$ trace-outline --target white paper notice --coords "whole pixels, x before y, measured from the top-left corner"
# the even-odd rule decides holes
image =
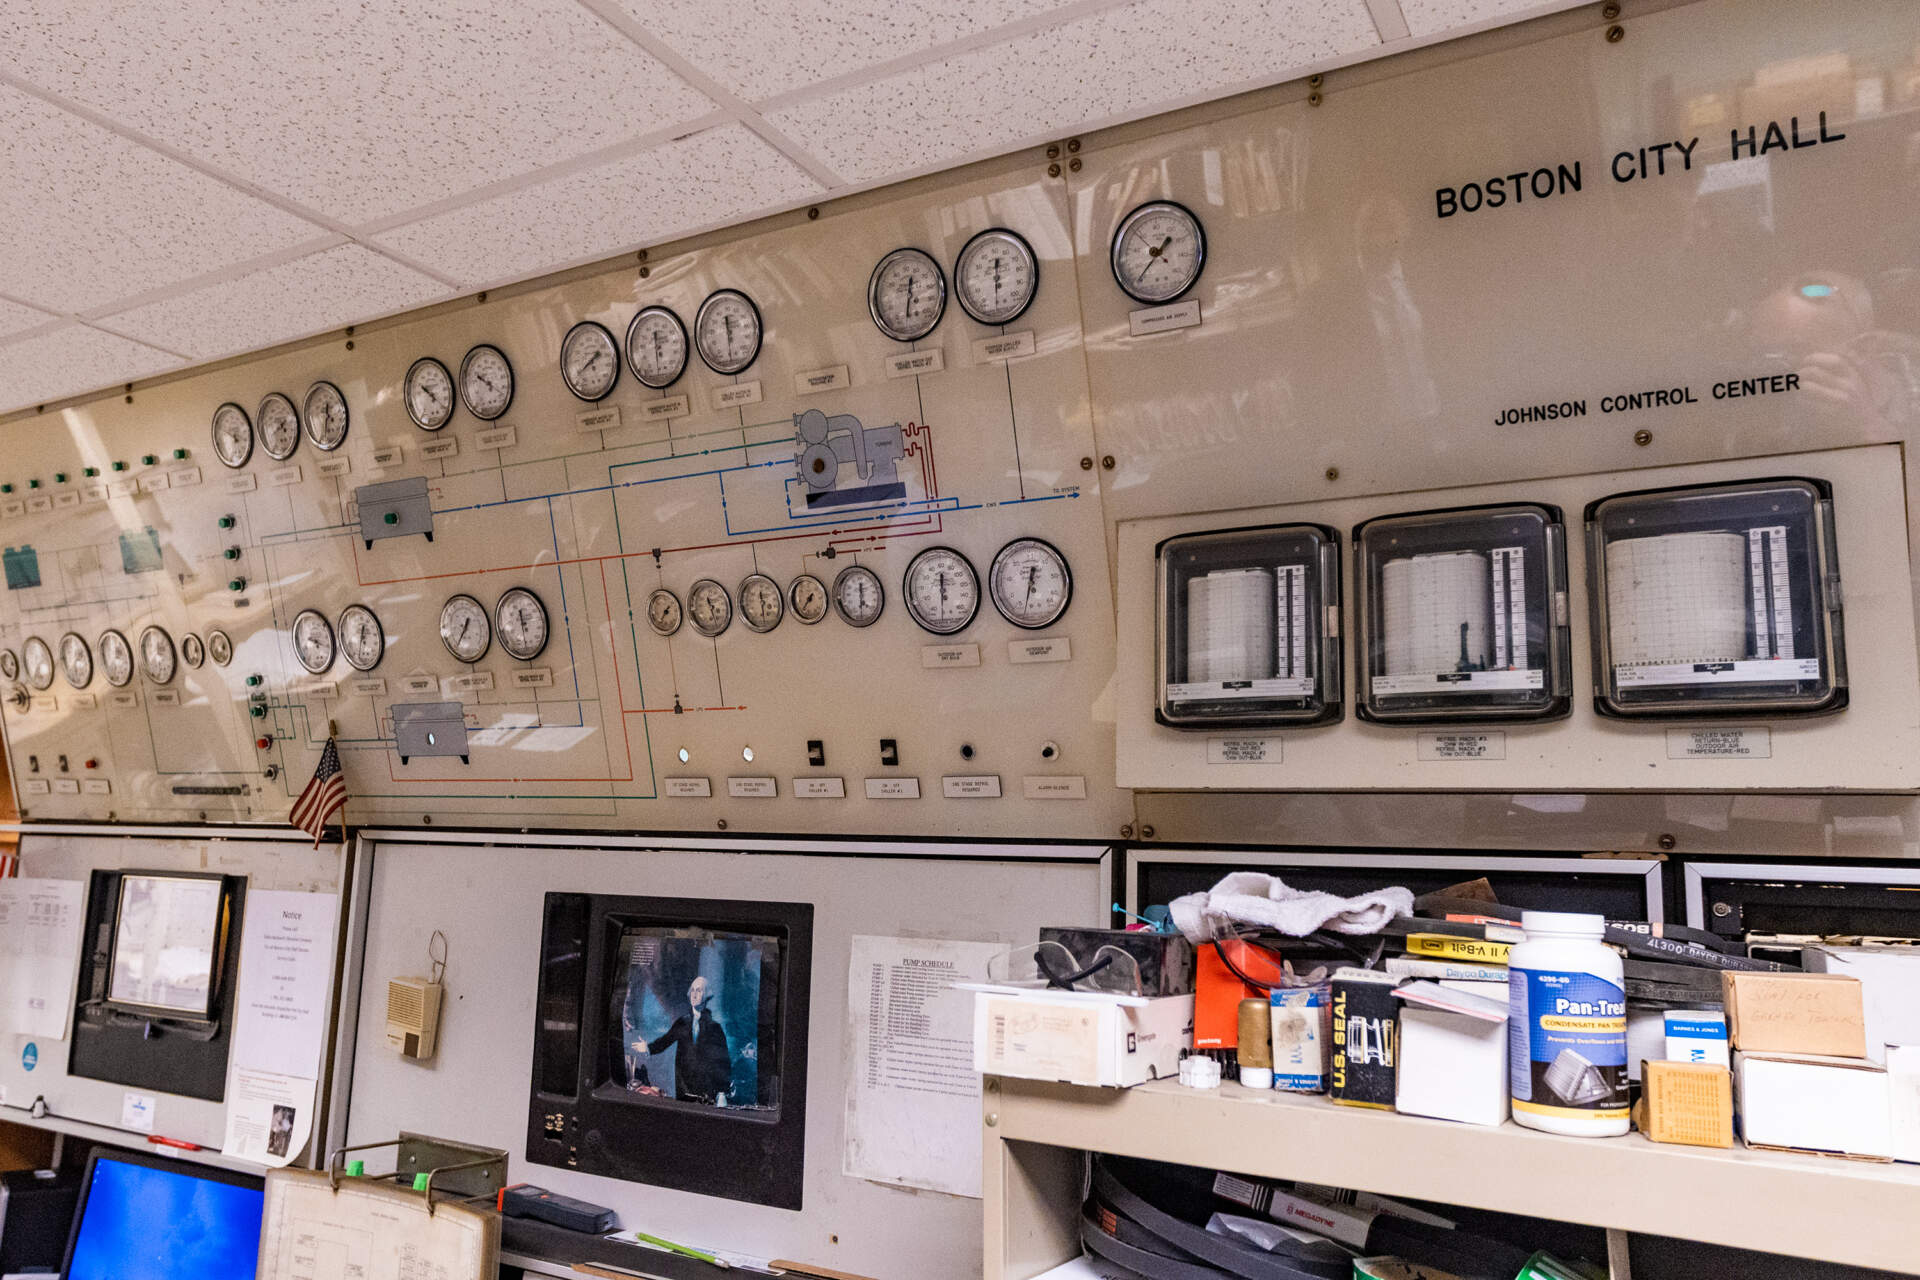
[[[72,995],[82,934],[83,882],[45,879],[0,879],[0,1027],[20,1035],[52,1040],[65,1040],[70,1019]]]
[[[236,1007],[233,1058],[236,1067],[310,1080],[317,1077],[329,1010],[328,991],[338,899],[331,894],[257,890],[247,896]]]
[[[977,1198],[981,1195],[980,1077],[972,1067],[972,995],[951,989],[954,982],[984,980],[989,959],[1005,948],[999,943],[856,936],[851,939],[848,998],[852,1043],[847,1087],[844,1171],[847,1176]]]
[[[222,1151],[225,1155],[276,1168],[285,1166],[305,1149],[311,1130],[316,1081],[237,1067],[228,1080],[226,1128]]]

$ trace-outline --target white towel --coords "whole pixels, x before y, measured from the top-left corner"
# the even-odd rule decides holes
[[[1230,873],[1209,891],[1184,896],[1169,904],[1174,925],[1196,945],[1232,934],[1238,926],[1248,925],[1269,928],[1290,936],[1303,937],[1323,929],[1345,934],[1364,935],[1376,933],[1395,917],[1413,914],[1414,894],[1405,887],[1390,887],[1347,899],[1325,892],[1295,890],[1274,876],[1256,872]]]

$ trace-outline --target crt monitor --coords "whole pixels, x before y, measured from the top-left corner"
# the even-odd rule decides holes
[[[89,1157],[61,1276],[64,1280],[174,1280],[178,1277],[252,1277],[256,1270],[264,1203],[262,1177],[138,1153],[98,1147]]]

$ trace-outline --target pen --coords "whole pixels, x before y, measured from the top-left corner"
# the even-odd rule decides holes
[[[701,1260],[724,1269],[730,1269],[730,1264],[715,1255],[682,1245],[637,1230],[633,1233],[636,1240],[685,1256]]]
[[[204,1150],[201,1145],[188,1141],[169,1138],[157,1135],[151,1135],[147,1140],[150,1144],[196,1152]]]

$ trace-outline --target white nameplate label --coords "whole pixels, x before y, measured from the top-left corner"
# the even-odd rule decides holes
[[[979,644],[922,646],[922,669],[954,667],[977,667],[981,665]]]
[[[22,782],[21,787],[22,793],[28,795],[46,795],[50,793],[50,787],[48,781],[44,779],[27,779]]]
[[[478,432],[475,437],[476,447],[488,450],[495,450],[513,447],[518,443],[516,429],[510,425]]]
[[[998,775],[949,775],[942,778],[943,795],[947,798],[999,798],[1002,794],[1001,780]]]
[[[793,794],[796,798],[826,798],[839,799],[845,796],[844,780],[840,777],[816,777],[796,777],[792,780]]]
[[[762,389],[760,381],[753,380],[746,382],[726,385],[716,388],[712,393],[712,404],[715,409],[723,409],[731,407],[742,407],[762,402]]]
[[[80,494],[76,491],[68,490],[55,495],[54,504],[56,508],[72,508],[80,505]]]
[[[139,696],[137,692],[128,690],[115,692],[109,695],[109,702],[112,707],[120,709],[130,709],[139,707]]]
[[[577,428],[582,431],[599,431],[617,428],[621,420],[619,406],[609,405],[579,412],[576,416]]]
[[[654,421],[686,416],[691,412],[689,396],[684,394],[645,402],[641,406],[641,412],[644,419]]]
[[[85,794],[92,795],[107,795],[111,793],[111,786],[109,781],[105,779],[83,779],[82,784],[82,789]]]
[[[1185,300],[1160,306],[1135,310],[1129,313],[1130,336],[1146,336],[1201,325],[1200,303],[1196,297]]]
[[[165,472],[151,473],[140,477],[140,487],[143,492],[156,492],[166,490],[170,487],[170,478]]]
[[[458,439],[450,437],[444,437],[422,444],[419,451],[422,457],[428,459],[442,459],[458,455]]]
[[[335,478],[350,474],[350,459],[342,457],[321,460],[316,463],[316,472],[320,477]]]
[[[676,798],[710,798],[712,794],[710,778],[704,777],[668,777],[663,779],[666,796]]]
[[[731,798],[772,798],[777,796],[777,786],[776,779],[772,777],[728,777],[728,793]]]
[[[91,710],[97,706],[97,696],[91,693],[75,693],[70,696],[70,705],[76,709]]]
[[[11,519],[25,515],[25,503],[21,500],[10,500],[0,504],[0,516]]]
[[[1027,776],[1023,778],[1023,791],[1027,800],[1086,800],[1086,784],[1084,776],[1049,775],[1045,776]]]
[[[188,467],[176,469],[169,473],[172,487],[177,488],[198,486],[202,480],[202,474],[199,467]]]
[[[55,794],[72,795],[79,795],[79,784],[77,779],[67,778],[52,779],[52,789]]]
[[[371,697],[378,696],[384,696],[387,692],[387,684],[385,678],[360,678],[351,681],[349,686],[354,695]]]
[[[513,687],[535,689],[553,687],[553,671],[549,668],[529,668],[512,671]]]
[[[300,466],[294,465],[271,470],[268,474],[268,484],[277,487],[283,487],[299,483],[302,478],[302,470]]]
[[[1066,636],[1041,639],[1009,640],[1007,644],[1009,663],[1017,664],[1064,662],[1071,659],[1070,641]]]
[[[1506,735],[1504,731],[1485,732],[1423,732],[1418,735],[1417,758],[1422,761],[1499,760],[1506,759]]]
[[[150,699],[152,706],[180,706],[181,699],[179,691],[171,689],[158,689],[151,692]]]
[[[880,800],[920,798],[919,778],[914,777],[865,778],[865,791],[868,799]]]
[[[88,502],[94,502],[105,501],[108,495],[106,486],[103,482],[93,481],[84,483],[81,490],[83,498]]]
[[[399,445],[390,445],[375,449],[371,456],[372,466],[383,469],[400,465],[404,458],[404,448]]]
[[[445,683],[450,692],[470,692],[491,691],[494,687],[493,673],[484,671],[466,673],[449,677]]]
[[[154,1096],[128,1092],[123,1094],[123,1101],[120,1128],[147,1133],[153,1133],[157,1105]]]
[[[136,493],[138,488],[138,482],[135,478],[114,479],[109,482],[109,493],[113,496],[130,496]]]
[[[1037,349],[1035,333],[1030,330],[975,340],[971,345],[974,363],[983,363],[1027,357],[1034,355]]]
[[[409,675],[401,678],[399,682],[402,692],[409,694],[438,694],[439,684],[435,677],[424,675]]]
[[[324,700],[333,700],[338,698],[338,684],[333,681],[305,681],[292,684],[289,691],[294,695],[318,698]],[[157,693],[154,700],[158,700]]]
[[[922,351],[913,351],[893,354],[886,358],[886,373],[889,378],[902,378],[941,372],[944,368],[944,349],[935,348]]]
[[[850,384],[849,366],[839,365],[798,373],[794,377],[796,394],[805,395],[847,388]]]
[[[41,514],[50,512],[53,508],[53,503],[50,495],[37,495],[27,499],[26,508],[28,513]]]
[[[1718,759],[1731,760],[1771,758],[1770,728],[1762,726],[1747,727],[1672,729],[1666,731],[1667,758],[1675,760],[1688,759]]]
[[[1244,737],[1217,737],[1207,739],[1207,759],[1209,764],[1262,763],[1279,763],[1282,757],[1282,740],[1278,738]]]
[[[32,698],[32,706],[34,711],[53,712],[58,711],[58,699],[52,695],[37,695]]]
[[[257,477],[251,474],[244,474],[228,477],[226,483],[226,491],[230,494],[240,494],[254,492],[257,488],[258,482]]]

